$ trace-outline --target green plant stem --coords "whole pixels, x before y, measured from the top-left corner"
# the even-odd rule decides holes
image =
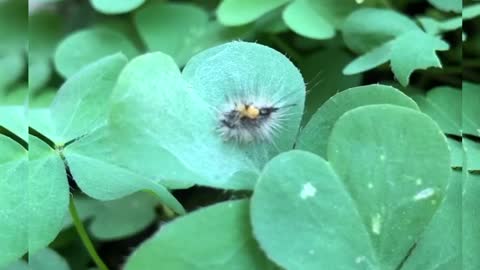
[[[281,39],[277,36],[273,35],[268,35],[269,39],[290,57],[296,62],[302,62],[303,58],[303,57],[286,43]]]
[[[77,232],[81,239],[83,244],[87,250],[90,256],[100,270],[109,270],[106,265],[99,256],[91,240],[88,235],[84,226],[79,216],[76,208],[74,203],[73,196],[70,198],[69,209],[70,213],[75,227]]]

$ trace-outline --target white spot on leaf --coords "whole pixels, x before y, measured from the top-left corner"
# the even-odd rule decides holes
[[[355,263],[359,264],[365,261],[366,259],[366,257],[364,256],[359,256],[355,258]]]
[[[315,250],[311,249],[307,252],[311,255],[314,255],[315,254]]]
[[[379,235],[381,231],[381,215],[378,213],[373,216],[371,222],[372,222],[371,227],[372,225],[372,232],[375,234]]]
[[[315,196],[317,189],[309,182],[308,182],[304,184],[302,190],[300,194],[301,199],[307,199],[307,198]]]
[[[414,198],[415,201],[422,200],[430,197],[434,195],[435,192],[433,188],[428,188],[424,189],[415,195]]]
[[[421,185],[423,182],[421,178],[418,178],[416,181],[416,185]]]
[[[380,156],[380,160],[383,161],[385,161],[386,157],[384,154],[381,154]]]
[[[374,186],[373,183],[369,182],[367,185],[367,186],[369,189],[373,189]]]

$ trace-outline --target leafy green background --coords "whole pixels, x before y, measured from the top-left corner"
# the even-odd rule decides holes
[[[85,1],[65,0],[0,0],[0,269],[100,269],[86,250],[78,226],[83,223],[95,249],[109,269],[316,269],[322,268],[426,270],[475,269],[479,268],[480,168],[480,38],[480,2],[469,0],[384,0],[201,0],[178,1],[172,0]],[[225,142],[214,131],[218,123],[217,112],[228,95],[261,96],[291,105],[273,142],[238,145]],[[68,205],[77,207],[80,220],[72,220]]]

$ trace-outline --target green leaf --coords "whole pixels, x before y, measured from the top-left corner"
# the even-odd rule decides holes
[[[372,244],[375,249],[380,269],[396,269],[411,248],[416,243],[443,199],[450,175],[450,154],[445,137],[434,121],[424,114],[411,109],[393,105],[380,104],[360,107],[345,113],[335,124],[328,142],[328,159],[344,183],[355,202],[364,223],[368,229]]]
[[[121,54],[116,54],[111,56],[106,57],[87,66],[67,80],[60,89],[50,107],[50,116],[55,126],[55,134],[43,134],[51,139],[58,145],[62,145],[87,134],[105,123],[108,111],[108,102],[119,74],[128,60]]]
[[[6,266],[7,267],[0,268],[2,270],[32,270],[34,269],[30,268],[26,261],[22,260],[18,260]]]
[[[29,256],[29,265],[32,269],[37,270],[71,270],[66,260],[58,254],[58,253],[51,249],[43,249]]]
[[[14,1],[2,1],[0,4],[0,37],[2,37],[2,41],[0,43],[0,55],[14,53],[20,53],[25,49],[28,38],[28,4],[27,0],[18,0]]]
[[[361,73],[372,69],[389,61],[391,56],[391,52],[393,44],[394,43],[390,41],[385,43],[358,57],[348,64],[343,70],[343,74],[347,75],[351,75]]]
[[[140,171],[157,178],[222,188],[241,189],[251,189],[256,181],[256,175],[265,162],[280,151],[284,151],[292,147],[299,124],[304,100],[304,84],[298,71],[284,56],[269,48],[251,43],[233,42],[206,51],[193,58],[185,68],[183,78],[174,62],[166,55],[159,53],[147,54],[135,59],[123,70],[116,87],[110,122],[114,133],[122,135],[113,139],[117,145],[132,145],[132,147],[116,147],[118,155],[124,158],[123,162],[129,168],[135,171]],[[218,126],[218,117],[216,108],[221,109],[225,106],[226,97],[241,95],[247,97],[260,95],[297,106],[289,107],[289,115],[282,122],[284,129],[274,140],[273,144],[266,142],[239,144],[224,140],[216,130]],[[246,84],[255,86],[249,94],[244,92]],[[135,162],[131,161],[131,156],[138,157]]]
[[[464,137],[463,140],[463,148],[468,162],[467,163],[467,168],[466,166],[467,171],[472,172],[480,172],[480,143]]]
[[[106,56],[120,52],[130,58],[139,53],[130,40],[126,36],[121,33],[111,29],[100,27],[95,28],[85,29],[73,33],[66,37],[57,47],[54,57],[54,61],[56,69],[63,77],[70,77],[85,66],[94,62]]]
[[[99,12],[106,14],[117,14],[126,13],[131,11],[137,8],[142,5],[145,1],[146,0],[124,0],[120,1],[100,0],[90,0],[90,2],[94,9]]]
[[[81,190],[89,196],[99,200],[115,200],[141,190],[145,190],[153,192],[159,199],[164,204],[176,212],[182,214],[184,210],[180,203],[174,198],[164,186],[154,181],[156,178],[150,178],[125,167],[118,159],[118,149],[112,146],[113,139],[122,133],[111,133],[108,127],[100,127],[93,132],[67,146],[63,151],[64,155],[73,177]],[[137,161],[129,156],[131,162],[136,163]],[[128,148],[123,145],[122,148]]]
[[[135,24],[143,41],[144,41],[150,51],[160,51],[169,55],[175,59],[178,65],[182,66],[195,54],[207,48],[241,37],[248,28],[241,27],[231,28],[224,27],[213,21],[209,21],[207,12],[195,5],[182,3],[151,3],[135,13]],[[178,35],[178,33],[187,33],[183,35]]]
[[[480,4],[473,4],[475,5],[470,5],[462,9],[462,16],[463,20],[468,20],[473,19],[479,16],[480,16]]]
[[[462,88],[462,133],[480,137],[480,106],[477,105],[480,104],[480,85],[468,82],[464,82]]]
[[[287,26],[291,29],[298,34],[309,38],[316,39],[327,39],[332,38],[335,34],[335,30],[333,25],[316,12],[307,0],[296,0],[287,6],[283,12],[283,18]]]
[[[428,0],[430,3],[431,4],[438,9],[449,12],[449,11],[459,13],[461,13],[463,5],[462,0]]]
[[[219,21],[223,24],[227,26],[234,26],[246,24],[252,22],[271,11],[289,2],[291,0],[265,0],[261,1],[249,0],[223,0],[220,4],[216,12]]]
[[[338,118],[348,111],[362,106],[374,104],[392,104],[402,106],[416,110],[419,110],[415,102],[398,90],[392,87],[383,85],[368,85],[366,86],[361,86],[348,89],[341,92],[332,97],[319,108],[301,132],[298,139],[296,148],[309,151],[326,158],[327,143],[332,129]]]
[[[480,258],[478,255],[478,250],[480,250],[480,224],[478,220],[480,205],[480,174],[467,173],[465,169],[462,197],[463,198],[462,227],[462,244],[463,270],[474,270],[480,268]],[[467,167],[468,165],[468,159],[467,161]]]
[[[8,264],[19,258],[27,252],[28,246],[28,224],[30,224],[27,192],[28,180],[27,150],[11,139],[0,134],[0,173],[0,214],[2,217],[0,221],[0,268]]]
[[[28,224],[29,238],[29,253],[35,253],[48,245],[55,238],[62,228],[65,216],[67,212],[69,199],[69,188],[64,164],[58,153],[36,137],[30,135],[29,140],[28,185],[29,189],[28,196],[28,205],[29,209],[28,216],[29,220]]]
[[[413,251],[401,269],[404,270],[441,270],[462,269],[462,232],[461,228],[462,224],[462,172],[454,170],[451,177],[449,186],[444,200],[428,226],[413,250]]]
[[[344,76],[341,72],[346,63],[352,59],[351,56],[342,49],[336,48],[329,48],[318,51],[308,56],[304,61],[300,63],[300,70],[305,79],[307,86],[307,96],[304,115],[302,120],[305,124],[322,104],[339,91],[361,84],[361,75],[349,76]],[[321,64],[318,63],[329,63],[327,64]]]
[[[351,13],[346,19],[342,28],[342,32],[345,44],[353,51],[359,53],[365,53],[399,36],[404,33],[414,30],[421,30],[414,21],[402,14],[389,9],[362,8]]]
[[[439,21],[432,18],[426,17],[420,17],[419,20],[422,26],[428,34],[433,35],[458,29],[462,27],[462,19],[461,17],[457,17],[450,19],[442,21]]]
[[[254,192],[251,204],[251,216],[254,234],[267,256],[286,269],[294,270],[335,269],[359,269],[358,267],[373,269],[376,264],[374,251],[367,232],[353,201],[341,181],[328,163],[316,155],[306,152],[295,150],[281,154],[273,159],[265,166]]]
[[[356,9],[360,6],[357,1],[345,0],[324,0],[320,1],[314,0],[306,0],[313,8],[316,12],[318,14],[331,24],[337,28],[340,28],[343,24],[348,15],[352,13]]]
[[[25,60],[22,54],[18,53],[4,54],[3,56],[0,51],[0,69],[2,72],[2,76],[0,76],[0,92],[10,86],[17,81],[21,77],[24,72],[25,68]],[[2,98],[0,94],[0,103],[2,103]]]
[[[0,126],[13,133],[20,138],[25,142],[28,142],[28,138],[27,119],[26,115],[27,113],[25,106],[0,106]]]
[[[148,193],[136,193],[118,200],[103,202],[99,202],[94,212],[92,221],[89,226],[89,230],[95,238],[103,240],[113,240],[130,236],[141,231],[150,225],[155,220],[156,216],[155,210],[154,208],[158,201],[158,200]]]
[[[427,114],[438,123],[443,132],[447,134],[461,136],[462,92],[458,89],[446,86],[440,86],[429,90],[426,94],[422,91],[415,91],[409,95],[418,105],[420,107],[421,111]]]
[[[448,50],[450,46],[446,42],[436,37],[427,34],[421,31],[411,31],[400,36],[394,41],[391,54],[391,66],[397,80],[404,86],[408,84],[410,76],[415,70],[422,69],[426,69],[430,67],[442,67],[439,59],[435,52],[440,51]],[[416,42],[412,42],[413,39]]]
[[[162,268],[173,270],[191,269],[206,270],[219,270],[223,269],[240,270],[272,270],[277,268],[267,260],[258,247],[252,235],[249,222],[249,202],[244,200],[221,203],[199,210],[178,219],[166,225],[152,238],[143,243],[132,255],[128,260],[125,267],[126,270],[152,270]]]

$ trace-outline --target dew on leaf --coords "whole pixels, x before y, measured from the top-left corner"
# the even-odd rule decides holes
[[[433,188],[427,188],[422,190],[414,196],[414,200],[416,201],[425,199],[430,197],[434,195],[435,192]]]

